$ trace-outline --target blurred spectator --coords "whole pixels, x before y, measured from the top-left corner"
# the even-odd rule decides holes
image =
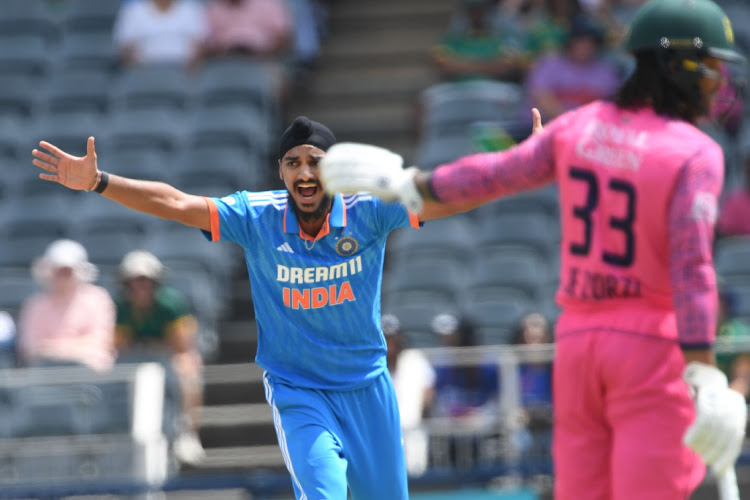
[[[589,15],[597,19],[605,28],[608,34],[608,37],[613,46],[619,46],[621,40],[636,11],[647,0],[579,0],[582,9]]]
[[[407,470],[410,475],[418,476],[426,471],[428,460],[428,434],[423,424],[423,419],[427,409],[431,406],[434,394],[435,372],[423,354],[419,350],[406,349],[405,338],[400,328],[400,323],[397,317],[391,314],[386,314],[381,316],[381,325],[387,344],[387,365],[393,381],[399,407]]]
[[[741,152],[740,156],[744,170],[744,185],[731,189],[724,197],[720,207],[717,229],[719,236],[750,235],[750,141],[746,141],[749,143],[740,146]]]
[[[206,53],[211,56],[240,55],[249,56],[263,65],[271,81],[280,100],[284,102],[288,78],[286,77],[285,58],[289,51],[294,33],[294,20],[287,0],[210,0],[205,7],[209,29]]]
[[[292,16],[295,21],[294,32],[294,64],[300,69],[310,69],[320,55],[321,39],[325,32],[327,11],[325,6],[318,0],[289,0]]]
[[[190,311],[186,299],[180,292],[163,284],[164,267],[159,259],[149,252],[138,250],[126,254],[119,267],[119,278],[123,286],[124,294],[117,304],[116,346],[122,355],[145,355],[168,360],[171,368],[177,376],[182,404],[182,425],[174,447],[175,454],[181,462],[193,465],[201,461],[205,454],[198,436],[199,412],[203,402],[202,379],[202,360],[196,345],[197,321]]]
[[[45,290],[26,299],[21,308],[18,332],[18,355],[26,365],[81,364],[100,371],[108,370],[114,362],[114,338],[115,306],[108,292],[103,288],[92,284],[98,274],[96,266],[89,262],[86,250],[80,243],[62,238],[50,244],[43,255],[33,262],[31,270],[33,277]]]
[[[15,366],[15,354],[16,328],[12,317],[8,312],[0,310],[0,368],[9,368]]]
[[[128,65],[157,64],[169,64],[192,67],[199,61],[208,31],[205,13],[200,3],[193,0],[141,0],[122,4],[118,13],[114,28],[114,41],[120,52],[122,61]]]
[[[523,46],[526,62],[529,67],[540,57],[551,52],[558,52],[565,44],[568,38],[570,20],[580,11],[576,0],[523,0],[520,2],[523,7],[520,18],[523,24],[524,39]],[[505,3],[513,3],[513,0],[504,0]]]
[[[480,78],[509,79],[519,79],[523,68],[521,56],[520,39],[521,35],[511,22],[504,23],[504,27],[513,27],[502,33],[497,28],[496,16],[494,2],[490,0],[463,0],[460,11],[453,16],[449,28],[433,51],[433,58],[444,79],[453,80]]]
[[[496,358],[465,360],[455,356],[456,351],[432,358],[436,375],[435,394],[432,414],[448,434],[435,437],[431,442],[435,457],[444,455],[454,467],[461,469],[475,465],[488,455],[495,456],[498,451],[490,449],[490,444],[498,442],[499,388],[499,371]],[[476,328],[468,317],[457,317],[451,314],[439,314],[431,322],[432,331],[439,337],[441,346],[453,348],[464,348],[476,346]]]
[[[209,29],[207,43],[209,53],[213,55],[246,54],[265,59],[278,61],[288,47],[293,31],[293,20],[286,0],[210,0],[205,7]]]
[[[742,320],[734,315],[734,307],[735,297],[730,288],[721,286],[719,296],[719,306],[717,320],[717,337],[724,338],[750,340],[750,327]],[[732,354],[724,354],[718,353],[716,357],[718,366],[727,374],[731,387],[741,393],[747,399],[750,394],[750,353]]]
[[[528,76],[526,87],[532,106],[538,108],[545,119],[549,120],[573,108],[600,98],[606,98],[614,92],[619,84],[618,71],[600,55],[603,44],[603,33],[600,27],[589,18],[584,16],[577,16],[572,23],[568,40],[562,53],[548,55],[535,64]]]
[[[494,360],[466,365],[452,363],[451,357],[443,357],[434,361],[436,376],[434,415],[438,416],[453,417],[461,417],[479,413],[494,414],[497,408],[498,398],[498,369]],[[466,317],[459,318],[451,314],[440,314],[433,319],[431,325],[433,331],[439,338],[441,345],[445,347],[466,347],[477,346],[475,325]]]
[[[551,404],[552,393],[551,388],[551,362],[543,356],[538,359],[534,357],[534,353],[529,353],[520,367],[521,393],[523,406],[546,405]],[[537,345],[548,344],[552,342],[549,324],[546,318],[541,313],[529,313],[520,320],[514,339],[514,345]]]
[[[519,367],[519,377],[521,396],[522,413],[521,418],[523,424],[519,432],[514,436],[517,448],[529,459],[548,457],[551,451],[552,411],[552,364],[550,359],[539,353],[529,351],[523,353]],[[538,313],[529,313],[521,319],[517,328],[514,340],[514,345],[540,345],[552,343],[549,323],[543,315]]]

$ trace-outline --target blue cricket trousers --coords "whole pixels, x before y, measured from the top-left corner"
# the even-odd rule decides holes
[[[271,406],[278,440],[298,500],[347,500],[347,486],[354,500],[408,500],[407,478],[397,402],[390,375],[386,371],[364,388],[349,390],[324,390],[293,387],[266,373],[264,379],[266,398]]]

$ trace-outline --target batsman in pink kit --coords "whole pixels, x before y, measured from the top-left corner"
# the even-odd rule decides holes
[[[556,326],[557,348],[554,369],[554,456],[556,500],[681,500],[689,497],[710,465],[718,478],[731,473],[741,446],[747,416],[744,398],[727,387],[727,379],[715,366],[713,350],[717,312],[717,289],[712,257],[713,232],[722,185],[724,158],[720,146],[695,126],[708,112],[723,80],[722,64],[744,60],[733,48],[732,26],[722,10],[710,0],[650,0],[634,16],[624,47],[635,55],[636,69],[611,101],[596,101],[561,116],[509,151],[469,156],[428,173],[393,165],[355,144],[341,144],[329,150],[322,169],[327,190],[344,192],[364,190],[420,208],[422,220],[467,209],[505,195],[558,182],[562,230],[560,286],[556,298],[563,311]]]

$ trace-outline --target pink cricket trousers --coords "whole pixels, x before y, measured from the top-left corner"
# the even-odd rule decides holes
[[[562,334],[558,333],[554,366],[554,402],[555,420],[553,439],[553,453],[555,472],[555,500],[686,500],[704,477],[705,467],[698,456],[682,444],[683,434],[694,418],[694,405],[687,386],[681,379],[685,363],[677,341],[634,333],[606,330],[584,330]]]

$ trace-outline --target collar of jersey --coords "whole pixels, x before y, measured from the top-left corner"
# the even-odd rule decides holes
[[[331,209],[323,226],[315,238],[312,237],[303,232],[300,227],[294,211],[289,209],[288,202],[284,210],[283,227],[284,233],[298,233],[302,239],[309,240],[317,240],[327,235],[330,231],[330,227],[346,227],[346,206],[340,193],[334,195]]]

